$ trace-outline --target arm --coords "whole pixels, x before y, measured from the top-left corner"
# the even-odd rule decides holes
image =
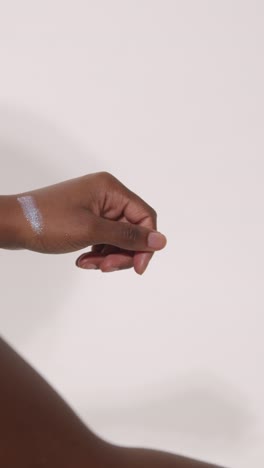
[[[0,338],[0,364],[1,374],[0,397],[0,412],[1,416],[0,431],[0,466],[6,468],[122,468],[218,468],[214,465],[210,465],[183,457],[163,452],[151,450],[121,447],[110,444],[93,434],[65,402],[38,373],[21,358],[9,345]]]
[[[21,243],[21,235],[22,237],[21,228],[21,223],[19,223],[20,215],[20,211],[15,196],[0,196],[0,248],[9,249],[17,249]]]
[[[154,252],[163,248],[166,243],[165,237],[156,231],[156,212],[141,199],[108,173],[93,174],[45,188],[21,194],[0,197],[0,247],[11,249],[28,249],[43,253],[67,253],[91,246],[93,250],[77,258],[77,265],[82,268],[97,268],[104,272],[133,268],[140,274],[144,272]],[[6,343],[0,339],[0,369],[1,373],[0,392],[0,466],[7,468],[111,468],[213,468],[213,466],[174,455],[151,450],[125,448],[112,445],[95,436],[65,402],[37,372],[31,367]]]

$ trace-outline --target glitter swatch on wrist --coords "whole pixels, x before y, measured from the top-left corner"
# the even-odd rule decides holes
[[[33,231],[39,234],[42,232],[43,228],[43,219],[40,210],[39,210],[33,197],[31,196],[22,196],[17,198],[17,199],[21,206],[25,217],[30,224]]]

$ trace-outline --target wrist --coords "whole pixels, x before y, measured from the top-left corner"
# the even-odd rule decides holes
[[[21,215],[20,208],[17,201],[16,196],[12,195],[4,195],[0,197],[0,248],[9,249],[19,249],[23,248],[22,241],[23,238],[22,231]]]

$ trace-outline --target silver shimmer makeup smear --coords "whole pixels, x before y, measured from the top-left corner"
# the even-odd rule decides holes
[[[43,221],[41,213],[36,205],[34,198],[31,196],[21,196],[23,197],[18,197],[17,199],[21,206],[26,219],[30,224],[34,232],[38,234],[42,233],[43,227]]]

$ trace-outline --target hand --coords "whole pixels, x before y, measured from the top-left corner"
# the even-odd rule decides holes
[[[108,173],[103,172],[88,175],[34,191],[16,195],[17,202],[20,207],[20,215],[23,226],[22,233],[22,247],[44,253],[63,253],[76,251],[89,246],[93,246],[91,251],[80,256],[75,264],[79,267],[89,269],[100,269],[104,272],[126,269],[133,267],[137,273],[142,274],[145,270],[154,252],[165,247],[166,243],[166,237],[156,231],[156,212],[139,197],[128,189],[113,176]]]

